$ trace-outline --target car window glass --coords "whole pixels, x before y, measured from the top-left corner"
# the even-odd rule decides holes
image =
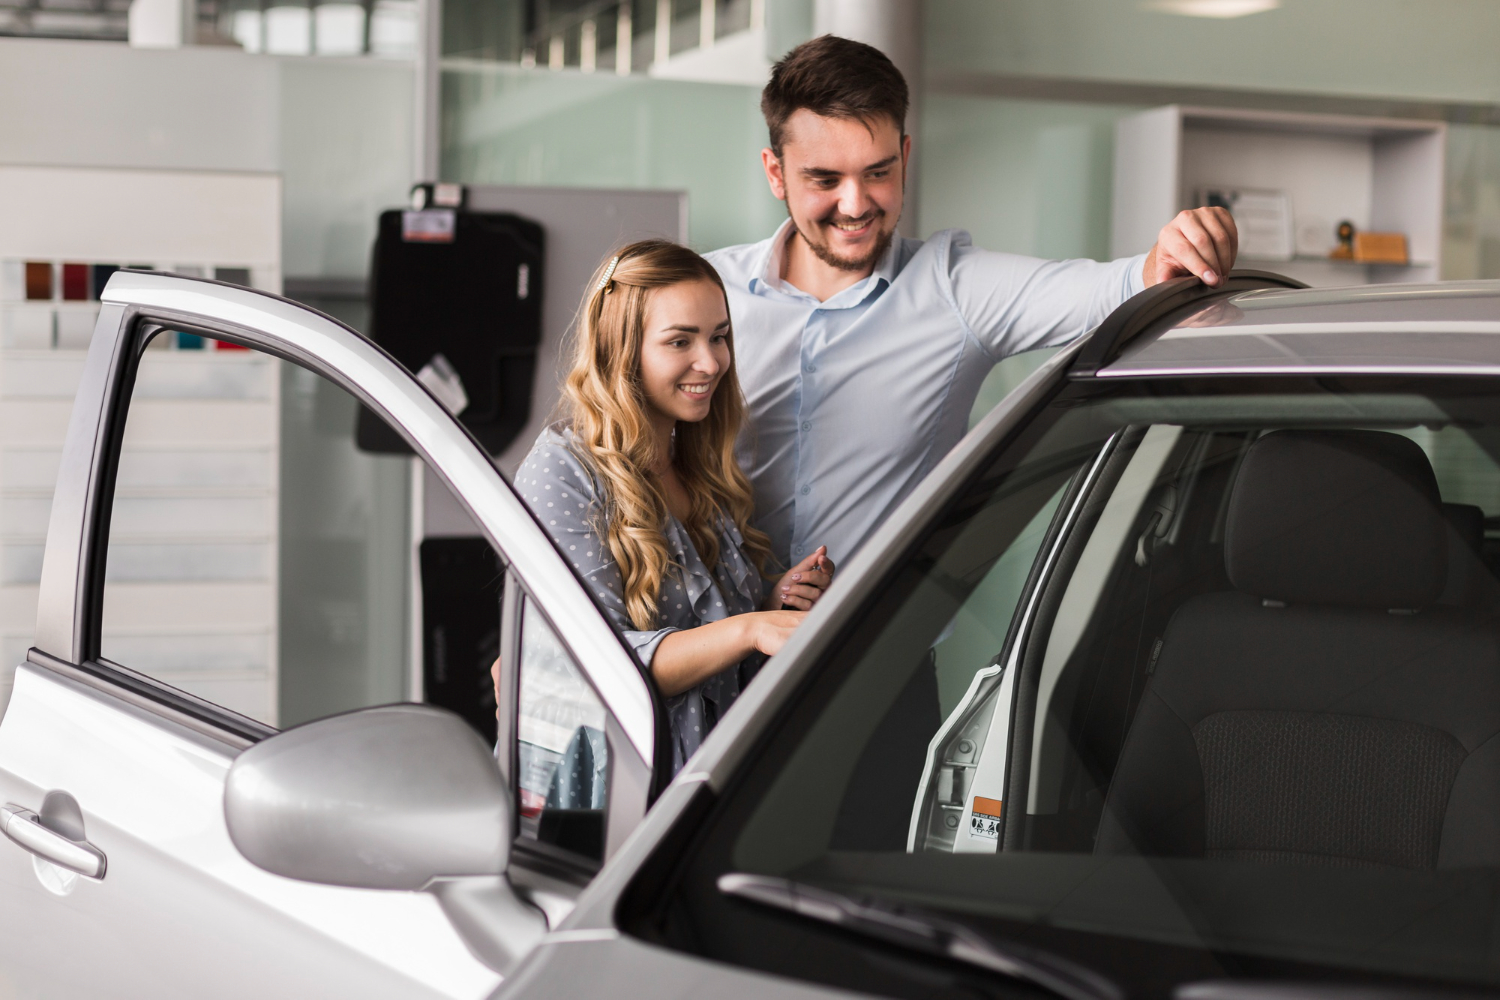
[[[143,353],[130,401],[111,512],[101,656],[277,728],[376,704],[425,699],[459,710],[493,740],[495,706],[488,668],[498,653],[501,575],[497,558],[470,523],[413,543],[424,507],[461,509],[428,474],[424,493],[412,490],[421,466],[410,455],[364,450],[355,436],[361,406],[346,391],[314,372],[251,350],[171,331],[155,336]]]
[[[1053,940],[1062,950],[1110,937],[1218,956],[1500,983],[1487,943],[1495,917],[1457,903],[1469,891],[1485,895],[1500,866],[1500,808],[1483,789],[1500,777],[1500,695],[1500,585],[1485,525],[1500,512],[1500,480],[1490,445],[1500,414],[1487,385],[1457,381],[1384,383],[1367,392],[1306,381],[1267,387],[1215,383],[1064,393],[927,521],[927,527],[756,754],[709,856],[722,867],[945,912],[999,937]],[[913,739],[921,766],[913,769],[892,748],[898,718],[934,720]],[[1036,581],[1020,603],[994,576]],[[936,687],[915,683],[935,663]]]
[[[1434,428],[1420,427],[1403,429],[1399,432],[1416,442],[1427,455],[1437,478],[1444,502],[1493,507],[1495,498],[1500,495],[1500,463],[1495,456],[1500,455],[1500,435],[1490,428],[1461,428],[1454,425]]]
[[[603,860],[609,758],[603,705],[547,621],[528,597],[524,605],[521,624],[519,685],[516,736],[517,794],[521,836],[530,841],[560,848],[588,859]]]
[[[946,718],[951,716],[970,687],[976,673],[992,664],[1001,652],[1027,578],[1062,495],[1061,485],[1023,527],[1012,544],[998,556],[957,612],[951,624],[934,644],[940,713]]]

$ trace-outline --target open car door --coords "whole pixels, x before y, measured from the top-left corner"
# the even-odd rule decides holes
[[[105,566],[113,558],[123,566],[121,533],[131,528],[118,477],[181,390],[181,370],[168,379],[151,367],[171,356],[149,349],[160,338],[187,333],[248,349],[234,379],[217,379],[235,392],[262,392],[275,398],[278,372],[316,380],[353,413],[357,402],[391,425],[445,484],[505,566],[504,599],[494,601],[502,662],[498,767],[512,795],[538,781],[515,774],[523,749],[540,744],[549,753],[577,732],[593,731],[598,756],[608,761],[587,803],[518,802],[516,826],[494,834],[513,841],[508,874],[521,896],[554,921],[643,816],[657,758],[653,690],[581,585],[484,452],[413,376],[365,338],[326,316],[263,292],[169,275],[117,272],[102,296],[102,310],[83,368],[60,459],[37,598],[35,644],[17,670],[9,707],[0,723],[0,884],[7,894],[0,921],[0,979],[17,996],[215,997],[318,996],[486,996],[500,980],[474,957],[431,896],[324,886],[282,878],[252,866],[231,843],[224,820],[224,776],[239,753],[277,732],[274,726],[235,712],[208,685],[195,694],[144,664],[139,670],[111,637],[161,604],[134,606],[123,596],[128,589]],[[330,681],[345,710],[391,698],[387,688],[353,696]],[[217,455],[206,428],[176,425],[177,440],[197,440],[201,455]],[[216,412],[231,431],[237,426],[233,399]],[[191,616],[193,588],[170,613]],[[525,750],[526,763],[543,767],[558,762]]]

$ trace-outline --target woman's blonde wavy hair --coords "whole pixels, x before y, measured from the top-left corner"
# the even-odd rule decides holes
[[[693,251],[666,240],[645,240],[624,247],[597,268],[582,303],[575,328],[572,367],[563,384],[561,411],[599,478],[603,496],[597,526],[621,571],[626,609],[636,629],[659,628],[659,598],[667,573],[683,571],[673,563],[664,534],[669,516],[663,484],[652,470],[655,458],[640,373],[640,361],[648,299],[654,290],[684,282],[710,281],[723,293],[722,281],[712,265]],[[740,530],[750,562],[763,572],[770,555],[768,536],[749,525],[753,505],[750,484],[735,458],[735,441],[745,418],[745,405],[735,371],[732,330],[729,336],[730,361],[714,393],[707,418],[697,423],[678,422],[671,462],[692,503],[684,525],[703,563],[712,569],[719,557],[718,520],[726,517]]]

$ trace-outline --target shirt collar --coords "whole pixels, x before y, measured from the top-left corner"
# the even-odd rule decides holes
[[[755,295],[763,286],[783,293],[812,297],[783,281],[781,276],[787,243],[793,230],[793,221],[788,217],[767,242],[758,263],[751,270],[753,276],[749,283],[749,290]],[[882,281],[886,287],[892,284],[896,275],[898,242],[903,238],[897,232],[871,274],[848,288],[843,290],[821,305],[834,308],[856,304],[864,300],[870,292],[879,288]]]
[[[792,220],[788,217],[778,228],[771,238],[766,241],[763,252],[755,265],[751,269],[752,276],[749,286],[752,294],[757,293],[762,286],[785,292],[787,288],[780,277],[785,254],[786,242],[793,228]]]

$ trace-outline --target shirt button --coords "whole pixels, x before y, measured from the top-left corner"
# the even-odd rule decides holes
[[[802,431],[809,431],[812,425],[810,421],[804,421],[801,426]]]
[[[810,486],[802,486],[800,493],[805,496],[810,494],[811,490]]]
[[[817,370],[816,365],[810,364],[805,366],[805,372],[810,373],[815,373]]]

